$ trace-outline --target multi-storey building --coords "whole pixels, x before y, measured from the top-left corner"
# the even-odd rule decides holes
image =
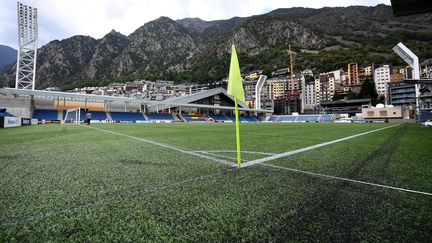
[[[363,68],[365,76],[368,77],[372,77],[373,75],[373,70],[372,66],[368,66],[364,68]]]
[[[359,76],[358,65],[357,63],[350,63],[349,62],[348,67],[347,84],[350,85],[356,85],[360,84]]]
[[[336,83],[340,84],[344,82],[346,78],[345,72],[341,69],[337,70],[329,72],[328,73],[328,74],[333,75],[335,83]]]
[[[273,100],[278,98],[284,96],[284,94],[288,92],[289,88],[289,83],[287,79],[285,78],[272,78],[267,81],[269,85],[269,91],[270,95]]]
[[[412,67],[408,66],[406,67],[405,68],[405,75],[404,79],[414,79],[414,69]]]
[[[313,81],[309,81],[311,82],[306,82],[304,87],[303,89],[304,105],[304,109],[307,110],[314,110],[317,105],[315,89],[315,82]]]
[[[243,82],[243,86],[245,97],[245,103],[251,108],[268,109],[272,109],[272,104],[269,91],[270,91],[269,86],[269,84],[265,81],[262,87],[260,95],[260,101],[261,107],[256,107],[257,98],[256,89],[258,82],[258,80],[246,80],[244,81]]]
[[[325,73],[321,73],[318,80],[315,80],[315,81],[316,102],[318,106],[321,102],[327,101],[331,101],[335,93],[335,79],[333,74]]]
[[[374,70],[374,80],[377,93],[381,96],[387,97],[387,85],[390,81],[391,80],[390,71],[390,66],[386,64],[379,67]]]
[[[422,79],[432,79],[432,59],[427,59],[429,60],[426,60],[420,64],[420,74]]]

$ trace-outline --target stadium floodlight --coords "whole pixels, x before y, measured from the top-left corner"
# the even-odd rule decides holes
[[[407,64],[413,68],[414,72],[414,79],[420,79],[419,66],[419,64],[418,57],[402,43],[400,41],[393,49],[393,51],[401,57]]]
[[[260,75],[260,76],[257,82],[255,89],[255,109],[261,109],[261,95],[262,89],[264,85],[266,80],[267,80],[267,76],[265,75]]]
[[[419,80],[420,78],[418,57],[402,43],[400,41],[393,49],[405,62],[413,68],[414,72],[414,79]],[[419,85],[415,83],[415,90],[416,110],[416,121],[420,123],[420,102],[419,98],[420,96]]]
[[[38,26],[37,23],[37,8],[17,2],[18,19],[18,53],[17,57],[16,78],[16,82],[15,89],[29,89],[34,90],[35,88],[36,61],[37,57]]]
[[[69,109],[67,110],[65,115],[62,121],[61,122],[62,125],[69,123],[74,124],[80,124],[81,115],[80,108],[77,108],[73,109]]]

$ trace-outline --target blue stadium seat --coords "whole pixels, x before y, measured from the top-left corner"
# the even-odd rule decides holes
[[[322,122],[332,122],[333,120],[333,115],[331,114],[324,114],[320,117],[319,121]]]
[[[227,117],[223,115],[210,115],[210,116],[214,121],[221,122],[231,122],[232,120]]]
[[[136,112],[110,112],[111,114],[112,120],[118,122],[131,122],[142,121],[146,121],[142,113]],[[92,119],[94,119],[93,117],[92,115]],[[92,114],[93,116],[93,113]]]
[[[182,113],[181,115],[185,120],[187,122],[207,122],[207,121],[202,115],[198,114],[194,114]]]
[[[106,112],[94,111],[90,111],[92,116],[92,120],[105,120],[107,119]]]
[[[250,116],[248,115],[246,116],[240,116],[240,120],[243,122],[260,122],[262,121],[258,118],[254,116]]]
[[[298,116],[290,115],[281,115],[280,117],[279,115],[277,121],[284,122],[293,122],[297,121]]]
[[[246,115],[248,116],[239,116],[239,121],[242,122],[261,122],[261,121],[258,117],[252,116]],[[235,122],[235,116],[227,116],[231,121]]]
[[[172,114],[168,113],[152,113],[150,114],[146,114],[150,121],[176,121],[176,120]]]
[[[33,113],[33,118],[40,120],[49,120],[53,121],[58,120],[58,110],[44,109],[35,109]]]
[[[299,115],[297,121],[298,122],[317,122],[319,118],[319,115]]]

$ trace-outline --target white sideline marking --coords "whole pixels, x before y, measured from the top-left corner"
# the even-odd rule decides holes
[[[209,151],[197,151],[195,152],[210,153],[235,153],[238,151],[234,150],[211,150]],[[241,151],[241,153],[252,154],[270,155],[276,155],[277,153],[258,152],[254,151]]]
[[[223,158],[231,159],[236,161],[238,159],[236,158],[235,158],[228,156],[218,154],[205,151],[195,151],[195,152],[209,155]]]
[[[113,134],[120,136],[126,137],[132,139],[133,139],[150,144],[169,149],[182,153],[209,160],[228,165],[234,167],[236,166],[236,164],[225,160],[219,159],[209,156],[192,151],[170,145],[165,144],[145,139],[133,136],[120,133],[108,130],[98,128],[89,126],[84,126],[86,127]]]
[[[390,186],[379,184],[361,181],[346,178],[333,176],[329,175],[300,170],[291,168],[274,165],[268,164],[259,164],[263,166],[273,167],[278,169],[287,170],[295,172],[302,173],[314,176],[323,177],[331,179],[333,179],[345,181],[361,184],[390,189],[407,192],[421,194],[425,195],[432,196],[432,193],[425,192],[408,189]]]
[[[300,153],[315,149],[322,147],[340,142],[371,133],[375,132],[394,127],[399,125],[401,124],[398,124],[394,125],[369,131],[354,135],[338,139],[331,141],[326,142],[295,150],[286,152],[284,153],[278,154],[260,159],[254,160],[241,164],[241,168],[247,167],[258,164],[278,159],[286,157]]]

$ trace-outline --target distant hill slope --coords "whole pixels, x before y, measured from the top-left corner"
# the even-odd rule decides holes
[[[85,36],[75,36],[61,41],[55,40],[40,48],[38,53],[37,88],[42,88],[53,85],[65,88],[88,85],[102,85],[115,80],[119,81],[134,79],[166,79],[178,82],[191,82],[204,83],[227,77],[230,47],[232,43],[236,44],[243,73],[261,68],[268,74],[275,69],[287,67],[289,59],[286,48],[291,44],[295,53],[295,67],[299,69],[309,67],[318,72],[344,67],[350,62],[369,63],[392,62],[396,64],[403,63],[390,49],[401,40],[422,58],[432,57],[432,14],[425,14],[398,18],[394,17],[390,6],[379,5],[374,7],[355,6],[347,7],[313,9],[303,8],[278,9],[266,14],[241,18],[236,17],[228,20],[206,21],[194,17],[175,21],[165,16],[145,24],[127,37],[113,30],[100,40]],[[14,66],[0,73],[0,79],[12,83],[14,79]],[[319,52],[301,52],[302,49],[314,50]]]
[[[2,45],[0,45],[0,71],[4,69],[6,66],[15,62],[16,62],[17,54],[17,50],[14,49],[8,46]]]

